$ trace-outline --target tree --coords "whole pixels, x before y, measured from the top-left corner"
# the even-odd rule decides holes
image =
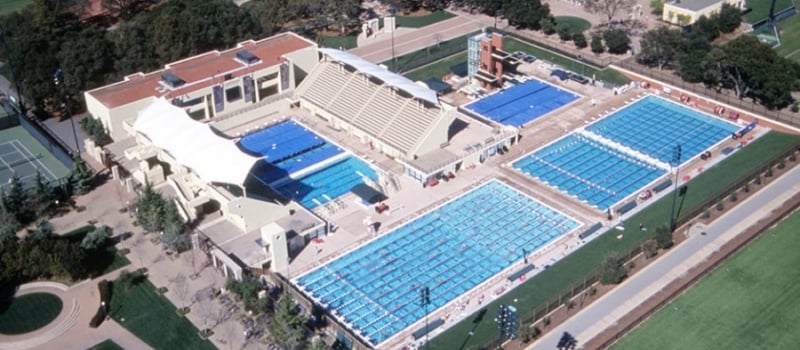
[[[553,19],[552,18],[549,18],[542,20],[540,24],[542,32],[546,35],[551,35],[556,32],[556,26]]]
[[[19,223],[26,223],[30,222],[31,216],[28,212],[25,204],[26,200],[26,195],[24,185],[16,174],[12,172],[12,176],[9,180],[8,192],[2,194],[3,205],[5,211],[14,217]]]
[[[711,18],[704,16],[699,17],[691,27],[691,32],[693,36],[699,36],[704,38],[710,42],[714,40],[719,36],[718,15],[713,15]]]
[[[685,50],[685,43],[681,32],[677,29],[670,29],[666,27],[659,27],[658,29],[652,30],[645,33],[642,37],[640,43],[641,47],[636,57],[637,62],[649,66],[655,66],[661,69],[672,67],[676,60],[678,60]]]
[[[603,32],[603,39],[605,42],[608,49],[609,53],[616,54],[623,54],[630,50],[630,39],[625,31],[620,29],[611,29]]]
[[[539,0],[530,0],[522,2],[511,0],[504,0],[502,8],[502,12],[509,22],[509,24],[517,27],[521,29],[531,29],[538,30],[542,28],[542,21],[552,17],[550,11],[548,4],[544,4]]]
[[[186,302],[190,294],[190,290],[187,277],[182,273],[178,273],[172,281],[174,285],[172,290],[181,303],[181,309],[186,309]]]
[[[186,224],[178,212],[177,206],[174,201],[167,201],[164,205],[160,220],[162,229],[161,241],[167,249],[177,252],[186,251],[189,247],[189,243]]]
[[[651,13],[656,15],[661,16],[663,12],[664,0],[650,0],[650,3]]]
[[[563,22],[557,24],[556,28],[557,34],[558,32],[559,37],[562,41],[566,41],[571,40],[572,36],[572,31],[571,26],[567,23]]]
[[[622,281],[622,279],[626,276],[627,272],[622,262],[622,256],[612,252],[607,255],[602,261],[599,279],[601,283],[606,285],[611,284],[616,284]]]
[[[312,342],[311,345],[310,350],[329,350],[332,348],[326,344],[323,340],[319,338],[315,338]]]
[[[723,3],[722,7],[718,15],[718,27],[720,31],[724,33],[728,33],[732,32],[738,28],[741,23],[741,11],[737,8],[728,4],[729,3]]]
[[[108,12],[111,17],[127,21],[131,19],[139,13],[154,5],[159,1],[155,0],[102,0],[101,6]]]
[[[635,0],[584,0],[584,7],[588,12],[600,14],[606,17],[606,22],[609,27],[611,27],[613,18],[619,10],[630,9],[635,4]]]
[[[594,35],[592,36],[591,45],[591,51],[596,54],[598,54],[604,52],[604,48],[601,37],[598,35]]]
[[[572,39],[576,47],[580,49],[587,47],[587,41],[585,35],[582,33],[574,33]]]
[[[111,232],[111,228],[105,225],[98,227],[86,234],[86,235],[81,242],[81,248],[90,251],[101,249],[107,245],[108,241],[112,234]]]
[[[135,204],[136,212],[136,222],[147,232],[156,232],[162,229],[161,217],[164,210],[165,202],[161,194],[155,191],[147,180],[140,195]]]
[[[279,298],[273,319],[269,326],[270,331],[276,342],[279,346],[285,350],[302,349],[306,340],[304,333],[303,325],[307,320],[300,312],[290,294],[284,292]]]
[[[46,220],[40,220],[37,224],[35,230],[29,232],[27,236],[26,235],[26,240],[33,242],[46,240],[52,238],[54,234],[54,230],[51,223]]]
[[[658,247],[662,249],[669,249],[674,244],[673,240],[673,236],[668,227],[664,225],[657,227],[654,234],[654,238]]]
[[[37,216],[51,212],[55,205],[54,203],[56,196],[55,190],[47,179],[43,177],[39,171],[37,170],[34,183],[33,194],[31,201],[33,202]]]
[[[73,168],[69,176],[69,181],[74,194],[81,195],[86,193],[90,190],[93,174],[83,159],[79,157],[77,157],[74,162]]]
[[[689,39],[686,45],[686,53],[681,56],[679,63],[679,74],[684,81],[695,83],[704,81],[706,76],[705,61],[706,56],[711,48],[709,42],[702,38]]]

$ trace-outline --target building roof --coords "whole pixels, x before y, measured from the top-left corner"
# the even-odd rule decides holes
[[[140,111],[137,119],[133,126],[134,130],[144,135],[156,146],[166,151],[175,158],[178,163],[191,169],[202,179],[207,182],[215,182],[242,185],[258,158],[244,153],[232,140],[226,139],[216,134],[209,125],[191,119],[184,110],[168,102],[163,98],[156,98],[152,104]]]
[[[675,0],[668,2],[669,5],[693,11],[697,11],[716,4],[727,2],[724,0],[680,0],[676,1]]]
[[[351,66],[360,72],[371,76],[381,80],[386,84],[406,92],[419,99],[438,105],[438,98],[435,92],[425,86],[421,86],[402,76],[385,69],[350,53],[334,49],[324,48],[320,48],[319,51],[328,56],[332,59]]]
[[[234,48],[222,52],[215,50],[168,64],[163,69],[145,74],[140,72],[125,77],[123,81],[97,88],[86,92],[108,108],[113,108],[121,106],[153,96],[160,96],[170,99],[186,95],[190,93],[225,81],[228,74],[230,78],[235,78],[269,67],[278,65],[284,55],[305,48],[316,45],[292,32],[287,32],[257,41],[250,40],[240,43]],[[183,80],[184,84],[174,89],[168,89],[161,83],[162,73],[169,73]],[[248,64],[236,58],[238,53],[245,50],[260,60],[255,63]]]

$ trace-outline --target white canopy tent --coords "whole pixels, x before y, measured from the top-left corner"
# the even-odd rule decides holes
[[[231,140],[226,139],[218,135],[206,124],[194,120],[181,108],[173,105],[163,98],[156,98],[153,103],[139,112],[138,117],[133,127],[136,131],[144,135],[156,146],[166,151],[175,158],[178,163],[192,170],[204,181],[243,185],[254,164],[259,158],[246,154]]]
[[[380,80],[389,85],[407,92],[417,98],[438,105],[438,98],[436,92],[427,87],[423,87],[402,76],[389,71],[377,65],[363,59],[353,54],[339,50],[326,48],[320,48],[319,51],[328,56],[335,61],[341,62],[356,68],[359,72],[370,75]]]

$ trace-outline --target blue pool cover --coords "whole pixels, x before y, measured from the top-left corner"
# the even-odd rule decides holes
[[[518,127],[536,119],[577,99],[579,96],[538,80],[533,79],[501,91],[465,106],[465,108],[473,111],[487,118],[503,124]]]

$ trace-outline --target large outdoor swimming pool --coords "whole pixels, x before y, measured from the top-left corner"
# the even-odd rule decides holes
[[[578,222],[494,179],[355,250],[298,278],[295,282],[303,291],[314,298],[340,320],[373,344],[377,345],[421,319],[425,313],[418,303],[420,287],[430,288],[430,311],[436,310],[515,263],[522,260],[524,254],[533,252],[579,226]]]
[[[726,138],[738,129],[735,125],[654,96],[648,96],[588,126],[583,130],[578,130],[513,162],[513,166],[524,173],[583,201],[601,210],[606,210],[668,172],[675,145],[681,145],[683,163]]]

